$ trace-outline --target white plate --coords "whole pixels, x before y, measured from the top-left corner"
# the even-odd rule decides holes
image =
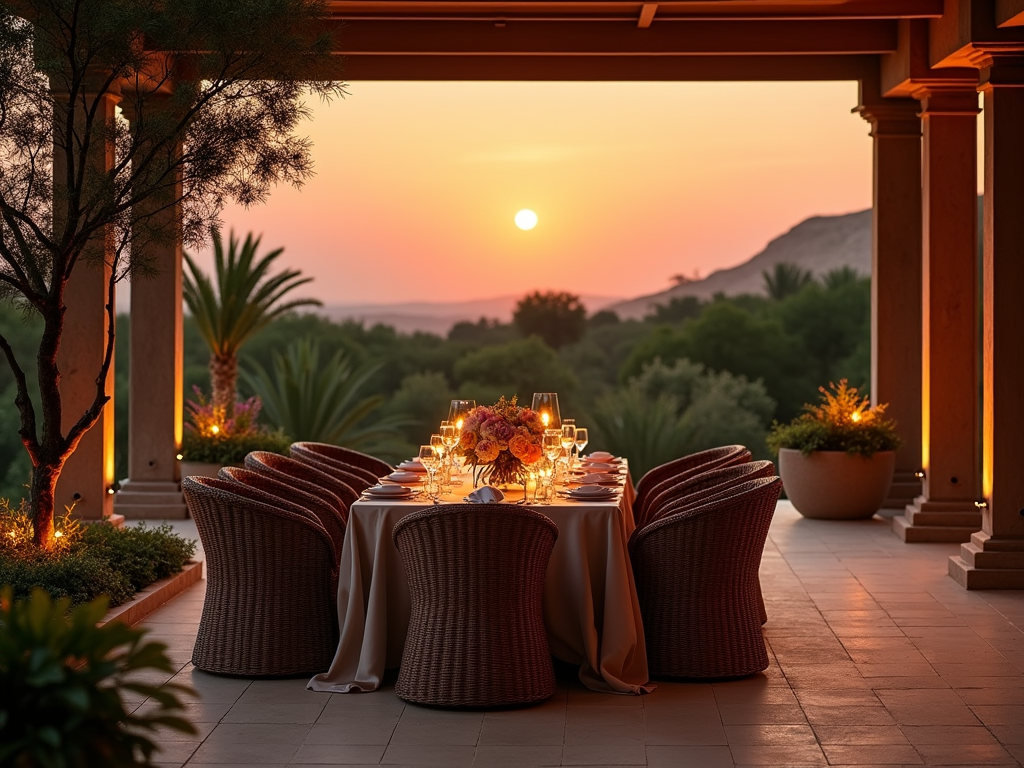
[[[578,498],[599,498],[616,495],[616,491],[613,489],[597,485],[584,485],[566,493],[567,495]]]
[[[403,461],[398,465],[397,469],[419,473],[425,473],[426,471],[422,464],[417,461]]]
[[[584,460],[601,461],[608,461],[616,458],[611,453],[603,451],[596,451],[588,455]]]
[[[386,484],[388,485],[377,485],[366,489],[365,493],[372,496],[381,497],[400,497],[412,495],[413,489],[400,485]]]
[[[609,463],[591,462],[584,462],[583,466],[587,471],[605,470],[618,469],[617,465]]]
[[[384,477],[380,478],[381,481],[387,481],[398,484],[413,482],[419,482],[422,478],[420,473],[409,471],[396,471]]]
[[[619,480],[617,475],[602,473],[590,473],[579,477],[576,482],[586,485],[618,484]]]

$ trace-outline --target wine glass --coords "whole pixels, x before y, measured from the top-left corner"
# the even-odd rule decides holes
[[[557,458],[561,455],[562,450],[561,439],[561,430],[555,430],[546,430],[542,440],[542,449],[552,468],[550,472],[546,477],[549,489],[554,484],[554,469],[556,465]]]
[[[575,460],[575,450],[573,445],[568,448],[569,454],[568,465],[570,469],[575,468],[576,461]],[[563,418],[561,424],[562,427],[569,426],[575,427],[575,419],[571,418]]]
[[[456,449],[459,445],[460,437],[458,429],[449,422],[442,422],[440,429],[440,433],[443,445],[446,449],[447,465],[450,473],[456,466]]]
[[[565,462],[567,478],[571,470],[572,458],[571,452],[575,444],[575,438],[576,428],[574,424],[565,424],[564,421],[560,433],[560,444],[565,454]]]
[[[437,457],[440,471],[440,483],[446,487],[450,484],[449,474],[447,470],[448,466],[446,459],[448,451],[441,434],[432,434],[429,442]]]
[[[424,489],[432,500],[437,500],[438,494],[438,490],[435,479],[439,464],[439,458],[432,445],[421,445],[419,449],[418,456],[427,473],[428,477],[427,483]]]
[[[583,451],[588,443],[589,439],[588,433],[588,429],[584,427],[577,427],[575,437],[575,444],[577,451],[577,459],[582,456]]]

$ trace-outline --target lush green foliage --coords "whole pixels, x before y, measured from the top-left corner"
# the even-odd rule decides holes
[[[767,422],[775,408],[775,403],[767,394],[763,385],[726,372],[715,373],[687,360],[678,360],[670,367],[657,360],[626,386],[601,398],[593,411],[593,418],[603,437],[607,449],[628,457],[638,476],[655,466],[679,456],[720,445],[737,443],[747,445],[756,453],[763,453]]]
[[[799,450],[806,455],[816,451],[839,451],[870,456],[876,452],[896,450],[900,444],[895,422],[884,417],[885,404],[871,407],[868,399],[860,396],[857,389],[849,386],[845,378],[837,384],[830,384],[830,389],[820,388],[823,402],[819,405],[806,405],[804,413],[788,424],[775,423],[768,437],[768,445],[775,454],[782,448]]]
[[[221,464],[226,465],[241,464],[247,454],[253,451],[268,451],[287,454],[292,439],[281,430],[268,430],[242,434],[232,434],[225,436],[211,436],[189,431],[184,431],[182,443],[182,455],[184,460],[192,462]]]
[[[52,550],[47,553],[32,544],[31,520],[26,505],[12,506],[5,500],[0,500],[0,583],[10,586],[16,599],[27,599],[33,588],[40,587],[56,598],[67,598],[76,606],[106,594],[114,606],[131,599],[136,592],[153,582],[179,572],[195,553],[195,543],[174,534],[168,525],[152,528],[144,526],[115,528],[106,524],[80,526],[67,512],[55,522],[59,535]]]
[[[815,399],[818,382],[847,378],[858,385],[868,383],[870,359],[870,282],[849,271],[840,270],[778,302],[760,295],[720,298],[696,305],[698,317],[691,316],[694,302],[677,302],[681,320],[669,322],[664,312],[642,321],[621,319],[607,311],[590,316],[581,340],[555,351],[538,338],[523,339],[514,325],[487,320],[455,326],[447,339],[426,333],[400,334],[390,327],[331,321],[315,315],[284,314],[251,338],[243,350],[244,369],[274,371],[274,355],[305,336],[318,342],[321,362],[340,352],[353,368],[375,367],[361,391],[382,397],[385,402],[358,425],[371,426],[385,415],[412,420],[400,429],[399,453],[414,451],[447,412],[448,401],[460,394],[481,402],[494,402],[499,395],[528,397],[535,391],[559,391],[565,412],[575,414],[582,426],[590,419],[592,448],[611,449],[594,419],[599,401],[612,397],[658,358],[670,369],[682,358],[703,365],[706,373],[742,375],[748,383],[760,381],[776,406],[774,413],[755,408],[740,420],[748,423],[736,440],[763,454],[766,449],[758,436],[777,418],[782,422],[800,414],[803,403]],[[0,407],[0,459],[7,461],[8,473],[0,493],[19,498],[28,479],[28,461],[16,433],[16,416]],[[126,477],[128,328],[126,316],[118,320],[117,381],[117,477]],[[185,319],[185,386],[207,385],[209,352],[190,316]],[[688,429],[719,445],[738,433],[730,412],[698,422],[716,400],[710,398],[707,410],[693,410]],[[0,307],[0,325],[13,330],[15,342],[28,346],[39,327],[22,321],[15,311]],[[222,462],[222,455],[200,450],[186,434],[186,452],[192,458]],[[233,445],[226,463],[235,463],[257,444]],[[11,383],[0,370],[0,391]],[[242,396],[254,394],[243,380]],[[275,427],[263,412],[262,423]]]
[[[408,420],[396,415],[383,415],[376,413],[386,398],[377,394],[366,394],[366,386],[381,364],[366,364],[356,367],[340,349],[326,363],[320,363],[320,342],[305,338],[289,345],[284,353],[273,353],[273,374],[256,364],[253,371],[243,371],[243,379],[262,401],[269,421],[281,427],[296,441],[313,441],[345,446],[373,454],[395,454],[395,439]]]
[[[513,314],[513,324],[524,337],[537,336],[555,350],[581,339],[586,326],[586,311],[576,295],[564,292],[549,292],[543,293],[538,291],[528,295],[518,302]]]
[[[118,768],[150,764],[158,749],[151,738],[159,727],[193,735],[196,729],[180,715],[182,694],[195,695],[191,689],[173,682],[158,686],[146,681],[145,675],[153,670],[171,675],[174,671],[163,643],[143,642],[145,632],[116,622],[97,627],[108,607],[105,597],[70,610],[67,597],[54,602],[44,590],[34,590],[29,599],[15,600],[9,587],[0,592],[0,765],[31,768]],[[133,713],[123,698],[124,693],[153,700],[157,706]]]
[[[780,301],[798,293],[807,285],[813,281],[813,276],[811,272],[802,269],[794,264],[784,263],[777,263],[771,272],[765,271],[762,274],[764,278],[766,290],[769,296],[776,301]]]

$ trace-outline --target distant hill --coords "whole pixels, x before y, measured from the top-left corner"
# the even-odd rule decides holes
[[[368,326],[380,323],[391,326],[403,333],[422,331],[446,336],[452,326],[461,321],[477,322],[481,317],[499,320],[504,323],[510,322],[515,305],[523,297],[516,295],[490,299],[448,303],[414,302],[390,304],[346,305],[327,305],[316,311],[337,322],[349,319],[361,321]],[[594,296],[580,296],[580,300],[590,314],[622,301],[622,297]]]
[[[792,263],[819,276],[846,265],[866,276],[871,274],[872,211],[868,210],[837,216],[820,216],[809,218],[773,240],[763,250],[741,265],[712,273],[707,278],[676,286],[663,292],[626,301],[608,307],[624,319],[638,319],[649,313],[653,305],[666,304],[673,298],[691,296],[708,300],[718,293],[729,295],[766,293],[763,272],[771,271],[777,263]]]

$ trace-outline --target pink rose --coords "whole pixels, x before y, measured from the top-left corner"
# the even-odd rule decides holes
[[[475,452],[479,463],[489,463],[495,460],[501,451],[498,445],[494,441],[488,440],[482,440],[475,446]]]

